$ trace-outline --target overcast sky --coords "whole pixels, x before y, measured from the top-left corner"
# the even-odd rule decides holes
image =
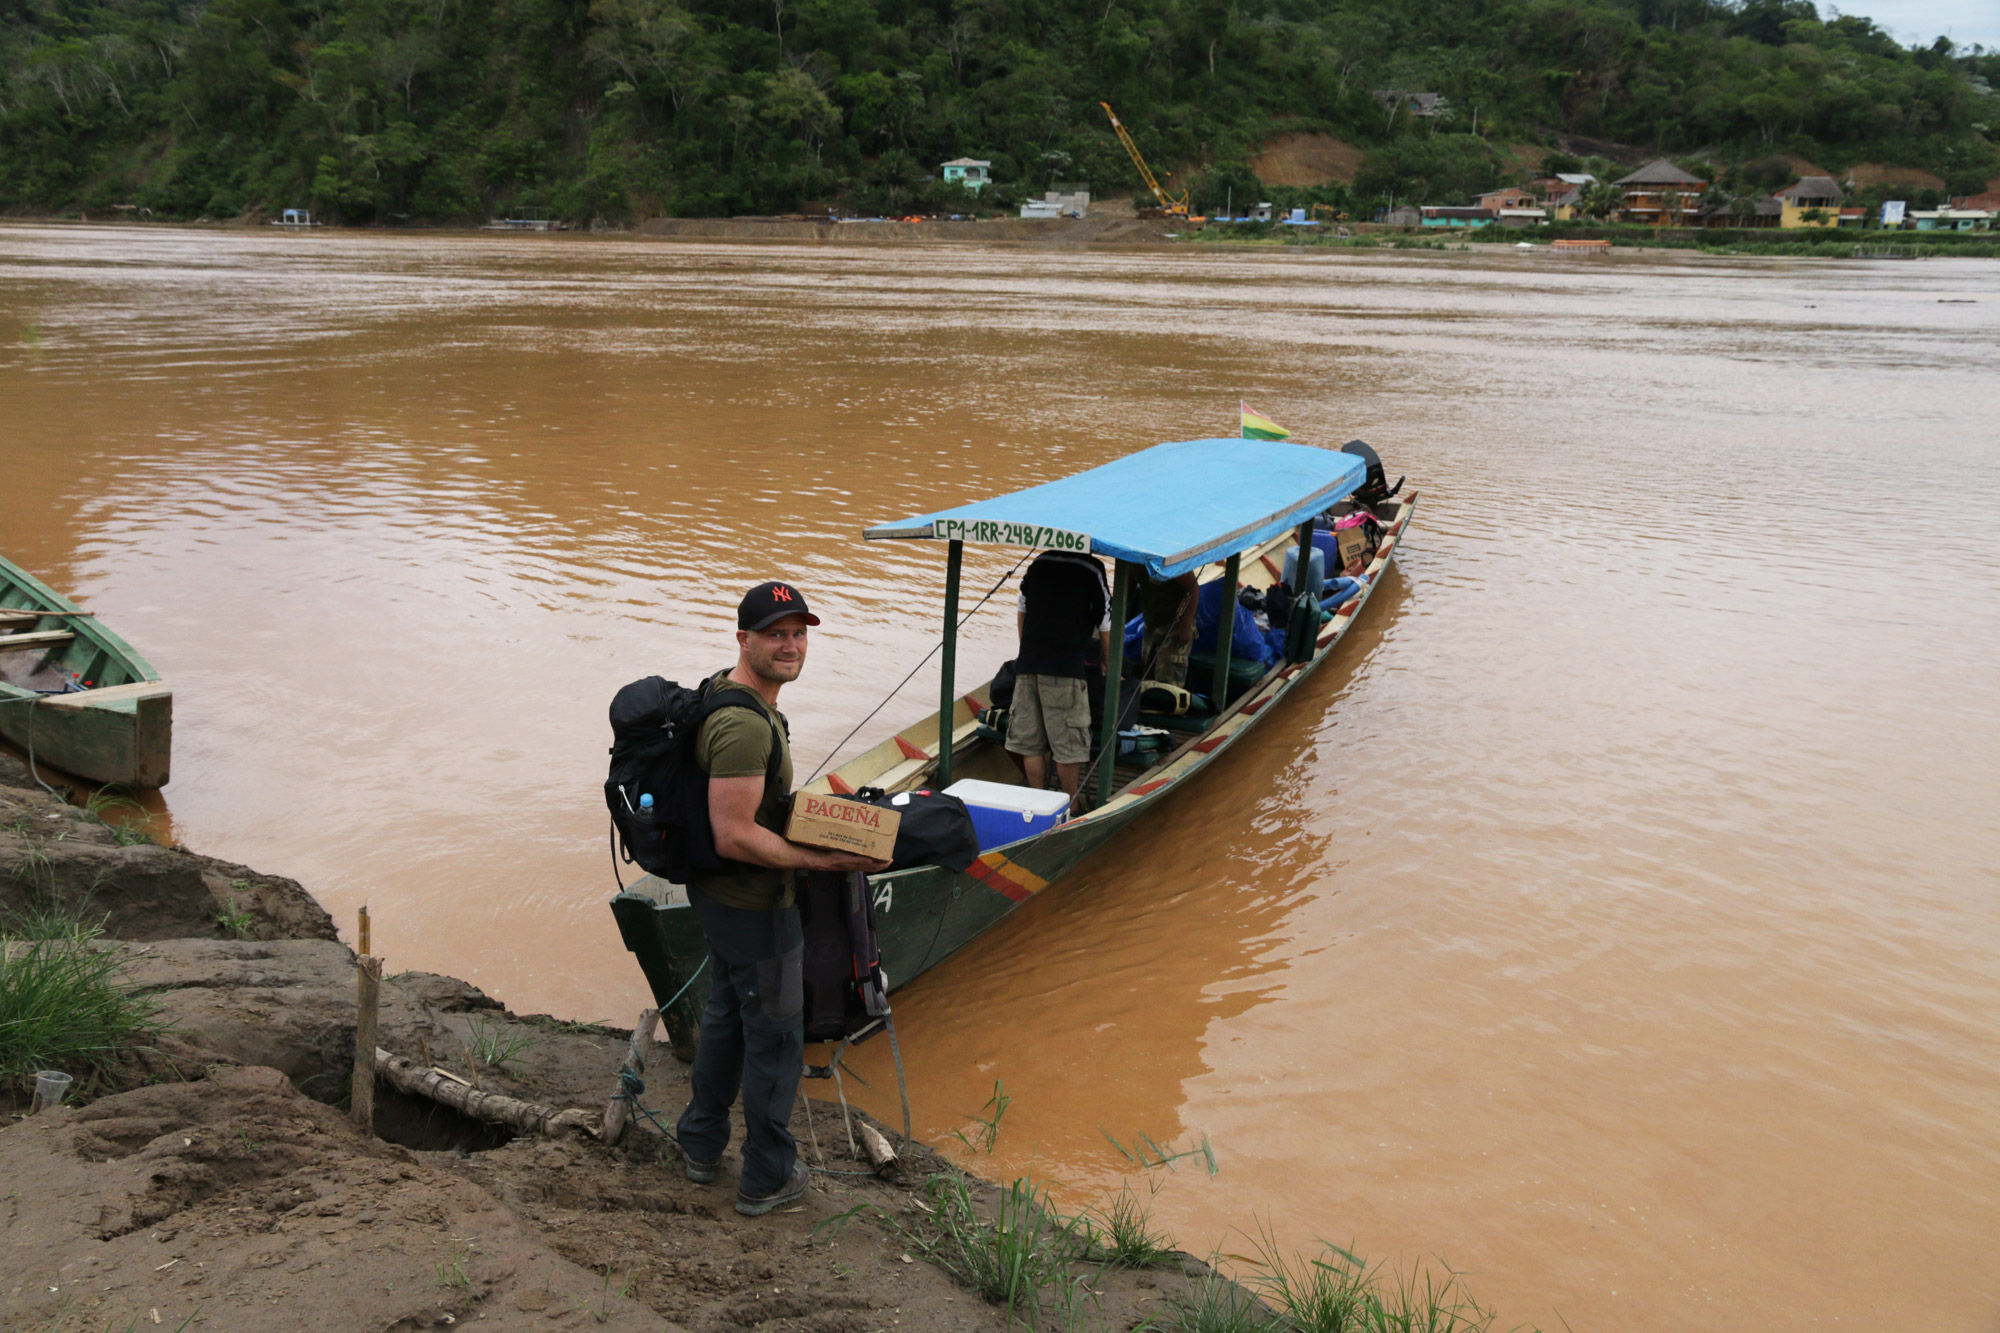
[[[1819,0],[1822,14],[1829,17],[1835,12],[1865,16],[1906,44],[1929,43],[1942,34],[1964,47],[1978,43],[1990,48],[2000,48],[2000,0],[1849,0],[1848,4]]]

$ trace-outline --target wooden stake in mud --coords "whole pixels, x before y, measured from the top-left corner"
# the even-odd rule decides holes
[[[365,956],[372,954],[371,939],[371,919],[367,905],[362,905],[358,912],[358,953]]]
[[[372,1128],[375,1082],[375,1053],[377,1041],[382,958],[364,955],[358,961],[358,1006],[356,1040],[356,1055],[351,1094],[351,1119],[364,1134],[372,1136]]]
[[[630,1070],[643,1082],[647,1069],[658,1064],[659,1044],[657,1037],[658,1010],[649,1008],[641,1012],[630,1041],[627,1054],[622,1067]],[[634,1101],[623,1096],[622,1077],[620,1090],[608,1101],[599,1135],[600,1139],[607,1146],[615,1145],[636,1113]]]
[[[353,1122],[364,1134],[372,1137],[372,1130],[382,960],[370,954],[370,920],[368,910],[364,905],[359,912],[358,940],[360,945],[357,973],[357,1018],[355,1060],[351,1086],[350,1115]]]

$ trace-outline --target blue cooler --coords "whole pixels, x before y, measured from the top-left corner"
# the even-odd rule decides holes
[[[972,817],[982,851],[1009,844],[1052,828],[1065,821],[1070,798],[1064,791],[1039,791],[1023,786],[963,778],[942,791],[963,801]]]

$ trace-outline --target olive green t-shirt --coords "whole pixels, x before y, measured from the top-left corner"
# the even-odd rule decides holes
[[[712,778],[766,776],[774,733],[771,719],[776,719],[775,737],[781,751],[777,782],[767,785],[754,822],[782,835],[785,802],[791,791],[793,768],[782,714],[771,708],[754,690],[718,675],[715,688],[742,692],[756,707],[726,707],[712,714],[703,724],[695,739],[696,762]],[[790,906],[794,900],[791,871],[733,863],[730,868],[711,874],[696,874],[690,887],[728,906],[751,910],[765,910]]]

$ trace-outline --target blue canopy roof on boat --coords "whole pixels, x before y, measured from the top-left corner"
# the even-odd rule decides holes
[[[1366,477],[1365,463],[1356,455],[1285,442],[1232,439],[1204,439],[1160,444],[1082,473],[1017,492],[864,530],[864,537],[933,539],[1084,550],[1144,565],[1154,578],[1168,578],[1251,548],[1296,525],[1354,491]]]

